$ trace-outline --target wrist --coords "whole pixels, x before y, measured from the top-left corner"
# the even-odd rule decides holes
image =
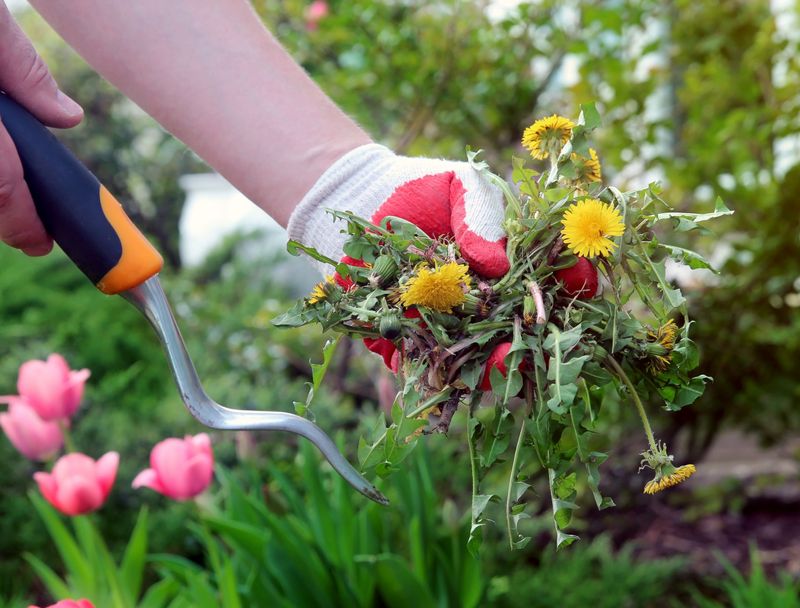
[[[289,238],[315,248],[325,255],[334,259],[341,257],[344,237],[338,233],[342,228],[326,210],[350,211],[363,217],[370,217],[374,210],[374,197],[366,195],[389,169],[397,157],[391,150],[379,144],[369,143],[350,150],[332,163],[320,176],[295,208],[289,219],[287,229]]]

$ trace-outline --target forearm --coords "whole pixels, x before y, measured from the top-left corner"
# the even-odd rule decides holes
[[[109,80],[285,227],[292,209],[328,167],[347,151],[370,141],[370,137],[334,105],[270,35],[245,0],[32,0],[32,4],[99,73]]]

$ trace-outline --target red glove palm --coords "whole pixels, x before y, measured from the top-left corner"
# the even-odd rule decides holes
[[[363,262],[342,255],[341,250],[345,237],[333,226],[331,217],[322,209],[348,210],[377,224],[389,215],[414,223],[430,237],[452,236],[458,244],[461,254],[475,272],[488,278],[499,278],[508,271],[509,262],[505,252],[506,239],[502,227],[504,209],[502,193],[467,163],[397,156],[386,148],[372,144],[354,150],[335,163],[314,186],[294,213],[289,224],[290,237],[316,248],[329,257],[340,258],[347,264],[363,267]],[[387,366],[396,372],[399,358],[394,343],[381,338],[364,340],[368,349],[382,356]],[[346,289],[352,285],[352,280],[336,275],[335,280]]]

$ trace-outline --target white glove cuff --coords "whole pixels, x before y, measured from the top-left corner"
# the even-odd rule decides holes
[[[361,217],[370,218],[380,203],[368,194],[374,189],[374,184],[389,172],[397,157],[392,151],[381,145],[372,143],[361,146],[347,153],[328,168],[295,209],[290,217],[287,227],[289,238],[315,248],[321,253],[335,260],[341,257],[346,235],[340,232],[346,228],[343,222],[334,222],[334,218],[323,210],[349,211]],[[323,274],[331,272],[331,268],[323,264],[314,263]]]

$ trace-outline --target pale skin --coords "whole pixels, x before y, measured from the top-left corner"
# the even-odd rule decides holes
[[[32,0],[31,4],[91,66],[173,133],[268,214],[285,226],[294,207],[328,167],[347,152],[372,140],[318,88],[264,27],[247,0]],[[0,89],[14,97],[50,126],[67,127],[76,125],[83,117],[80,108],[63,101],[53,80],[0,1]],[[46,253],[52,245],[36,215],[11,140],[0,125],[0,239],[34,256]],[[38,82],[38,88],[21,86],[19,82]]]

